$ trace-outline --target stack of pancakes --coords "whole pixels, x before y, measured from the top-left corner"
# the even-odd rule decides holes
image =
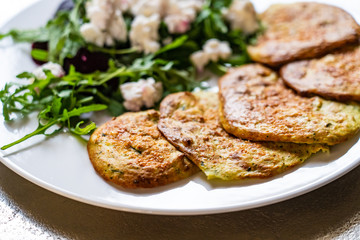
[[[219,93],[205,92],[192,93],[182,92],[167,96],[160,105],[160,112],[153,110],[135,113],[127,113],[118,117],[98,128],[91,137],[88,144],[89,157],[96,171],[106,179],[127,188],[154,187],[180,180],[202,170],[209,179],[216,178],[226,180],[249,178],[262,178],[272,176],[303,162],[316,152],[329,150],[329,146],[343,142],[356,134],[360,127],[360,105],[353,101],[360,101],[360,49],[357,45],[360,33],[360,28],[349,14],[336,7],[315,3],[297,3],[272,6],[260,16],[266,30],[255,45],[249,47],[249,53],[253,60],[259,62],[232,69],[219,80]],[[273,70],[258,63],[263,63],[280,70],[280,76]]]

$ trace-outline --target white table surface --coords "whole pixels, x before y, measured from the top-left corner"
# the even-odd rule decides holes
[[[0,163],[0,239],[98,239],[360,239],[360,166],[341,178],[319,189],[299,197],[280,203],[260,208],[244,211],[222,214],[199,216],[159,216],[136,214],[110,210],[92,206],[71,200],[43,189],[29,182],[11,171]],[[0,0],[0,25],[36,0]],[[358,4],[356,0],[351,2]]]

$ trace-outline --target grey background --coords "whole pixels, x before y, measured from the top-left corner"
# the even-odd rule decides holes
[[[147,215],[115,211],[92,206],[68,199],[41,188],[24,179],[13,172],[0,163],[0,239],[160,239],[360,239],[360,166],[339,179],[319,189],[299,197],[269,206],[243,211],[222,214],[195,216],[169,216]]]

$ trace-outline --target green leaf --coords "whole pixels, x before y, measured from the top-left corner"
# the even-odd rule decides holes
[[[88,48],[89,51],[97,52],[101,52],[106,53],[112,55],[122,55],[134,53],[138,52],[139,51],[135,48],[118,49],[114,48],[105,48],[99,47],[95,45],[89,45]]]
[[[48,60],[48,52],[46,50],[38,49],[32,49],[31,54],[32,57],[37,60],[47,62]]]
[[[213,22],[212,22],[210,17],[204,20],[204,31],[206,39],[216,38],[216,33],[213,28]]]
[[[68,112],[67,112],[66,116],[64,115],[61,119],[61,121],[65,121],[72,117],[76,116],[80,116],[82,114],[95,111],[99,111],[107,109],[107,106],[102,104],[95,104],[91,105],[78,108],[76,108]]]
[[[50,120],[45,124],[41,124],[41,119],[39,119],[39,124],[37,129],[31,133],[26,135],[22,138],[18,140],[6,145],[1,148],[3,150],[7,149],[32,137],[36,135],[45,134],[47,130],[55,124],[67,121],[72,117],[76,116],[80,116],[81,114],[90,112],[94,111],[98,111],[106,109],[107,107],[106,105],[96,104],[88,106],[87,106],[74,109],[73,110],[69,112],[65,109],[64,108],[63,114],[56,118]],[[49,106],[39,114],[40,117],[44,117],[47,118],[45,115],[53,109]]]
[[[205,10],[201,11],[196,20],[195,23],[198,24],[208,18],[211,14],[211,10],[209,9],[203,9]]]
[[[162,71],[167,71],[171,70],[174,65],[174,62],[170,62],[166,63],[166,65],[162,67],[161,68]]]
[[[0,35],[0,40],[5,37],[10,36],[11,36],[14,41],[17,42],[45,42],[47,41],[49,36],[49,32],[44,28],[38,28],[40,29],[30,30],[15,30],[17,29],[12,30],[5,34]]]
[[[38,118],[41,119],[49,119],[48,114],[49,113],[51,112],[52,108],[52,106],[51,105],[47,105],[46,108],[45,108],[39,113]]]
[[[218,63],[216,63],[210,62],[212,63],[208,64],[209,69],[214,73],[221,76],[222,75],[226,73],[227,73],[228,69],[228,68]]]
[[[9,97],[4,100],[2,100],[3,104],[3,113],[4,119],[5,121],[9,121],[10,119],[10,114],[9,105],[11,101],[11,97]]]
[[[243,54],[237,54],[232,56],[228,59],[224,60],[224,62],[231,64],[233,66],[238,66],[249,62],[250,60],[249,56],[245,53]]]
[[[71,132],[76,134],[79,135],[84,135],[88,134],[95,129],[96,129],[96,124],[93,122],[92,122],[83,128],[79,127],[85,122],[83,121],[79,122],[78,122],[75,128],[71,128],[70,130]]]
[[[63,90],[57,94],[59,96],[57,97],[64,98],[69,98],[71,95],[73,91],[72,89],[65,89],[67,90]]]
[[[210,3],[209,4],[212,9],[216,10],[220,10],[225,7],[229,7],[233,0],[208,0]]]
[[[218,31],[224,34],[226,34],[228,32],[228,28],[224,22],[224,21],[221,16],[220,14],[216,13],[215,12],[212,16],[214,25]]]
[[[125,108],[124,108],[123,104],[122,104],[119,102],[113,99],[112,99],[109,104],[108,109],[108,110],[111,114],[113,116],[118,116],[125,112]]]
[[[30,79],[31,78],[35,78],[35,76],[31,73],[27,72],[23,72],[23,73],[17,75],[16,77],[20,79],[24,79],[25,78]]]
[[[61,98],[55,98],[53,101],[51,108],[51,112],[52,112],[54,118],[55,118],[59,115],[62,105]]]
[[[10,36],[10,34],[8,33],[4,33],[6,34],[0,34],[0,40],[1,40],[6,37]]]
[[[81,105],[89,103],[93,101],[94,99],[94,97],[92,96],[88,96],[90,97],[86,97],[81,99],[77,101],[76,106],[81,106]]]
[[[163,53],[180,47],[181,46],[188,40],[188,36],[184,35],[182,36],[177,38],[171,43],[166,45],[157,51],[154,55],[155,56],[159,55]]]
[[[1,146],[1,150],[5,150],[28,139],[32,137],[37,135],[44,134],[46,130],[55,124],[56,124],[57,120],[52,120],[45,125],[39,124],[36,130],[31,133],[26,135],[22,138],[9,144],[5,145],[2,148]]]

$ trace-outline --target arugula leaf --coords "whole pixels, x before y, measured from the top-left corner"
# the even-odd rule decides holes
[[[119,49],[113,48],[105,48],[96,46],[96,45],[91,44],[87,47],[89,51],[96,52],[101,52],[106,53],[112,55],[122,55],[127,54],[136,53],[138,50],[134,48]]]
[[[25,72],[18,74],[16,77],[20,79],[24,79],[26,78],[28,79],[35,78],[34,74],[28,72]]]
[[[154,55],[156,56],[168,51],[178,48],[184,44],[188,38],[188,36],[184,35],[176,39],[171,43],[167,45],[166,45],[157,51]]]
[[[35,59],[40,61],[47,62],[48,60],[48,51],[40,49],[32,49],[31,54],[31,56]]]
[[[125,112],[126,111],[123,105],[124,104],[122,104],[118,101],[114,99],[112,99],[109,104],[108,109],[113,116],[118,116]]]
[[[53,103],[51,108],[51,112],[54,117],[58,117],[59,114],[62,106],[62,103],[60,98],[54,98]]]
[[[85,122],[83,121],[82,121],[78,123],[75,128],[71,128],[70,131],[75,134],[78,135],[84,135],[88,134],[95,129],[96,129],[96,124],[93,122],[92,122],[83,128],[79,127]]]
[[[16,42],[44,42],[48,40],[49,36],[48,37],[48,32],[45,28],[41,27],[42,28],[31,30],[18,30],[14,29],[4,34],[0,34],[0,40],[6,37],[10,36]]]
[[[18,140],[6,145],[2,147],[1,146],[1,150],[5,150],[30,138],[37,135],[44,134],[45,134],[48,129],[56,124],[60,124],[70,120],[71,117],[80,116],[81,114],[96,111],[100,111],[106,109],[107,107],[106,105],[96,104],[92,105],[86,107],[76,108],[69,112],[68,113],[66,109],[65,108],[62,114],[52,119],[45,124],[41,124],[41,117],[39,120],[38,126],[36,130],[26,135],[22,138]],[[86,134],[90,131],[94,129],[94,124],[96,123],[91,123],[84,129],[80,129],[78,123],[73,131],[75,133],[81,133],[78,135],[82,135],[82,132]],[[58,106],[53,105],[49,108],[46,109],[54,112],[53,108]],[[41,113],[44,115],[45,113],[46,112]]]
[[[107,109],[107,106],[102,104],[93,104],[91,105],[78,108],[75,108],[67,113],[67,115],[62,117],[61,120],[64,121],[65,121],[72,117],[79,116],[84,113],[92,112],[97,111],[99,111]]]
[[[207,1],[207,5],[211,8],[213,9],[220,10],[225,7],[229,7],[233,0],[205,0]]]

